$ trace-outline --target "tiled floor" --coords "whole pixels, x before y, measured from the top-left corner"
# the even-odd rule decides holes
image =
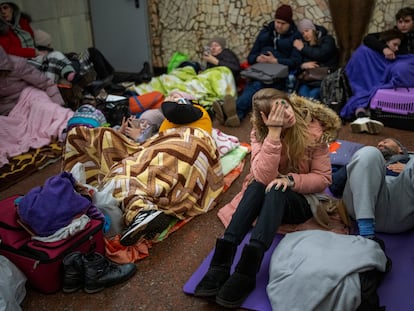
[[[196,218],[162,242],[154,246],[150,251],[150,256],[136,263],[138,271],[134,277],[123,284],[108,288],[101,292],[94,294],[87,294],[81,291],[71,294],[65,294],[61,292],[49,295],[45,295],[29,289],[23,304],[23,310],[33,310],[37,311],[46,310],[148,310],[154,311],[177,310],[224,310],[213,303],[184,294],[182,290],[183,286],[214,246],[216,238],[222,235],[224,228],[216,215],[217,209]],[[379,139],[386,137],[394,137],[400,140],[410,150],[414,150],[414,136],[412,132],[387,128],[379,135],[351,134],[349,124],[343,126],[338,138],[374,146]],[[33,187],[41,184],[50,176],[59,172],[60,164],[56,163],[22,182],[0,193],[1,197],[17,193],[25,193]],[[238,136],[240,140],[248,142],[249,137],[250,125],[248,120],[244,120],[240,128],[225,128],[216,123],[214,125],[225,133]],[[229,201],[239,190],[244,176],[250,166],[246,165],[245,170],[228,191],[221,196],[218,207]]]

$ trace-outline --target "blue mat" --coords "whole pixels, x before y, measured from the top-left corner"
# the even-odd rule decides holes
[[[392,270],[386,277],[382,285],[378,290],[381,305],[385,305],[387,310],[394,311],[401,311],[414,310],[414,230],[409,232],[401,234],[378,234],[378,237],[384,240],[386,247],[386,252],[393,262]],[[243,309],[262,311],[272,311],[270,303],[267,297],[266,288],[268,281],[268,269],[271,256],[275,248],[283,236],[278,234],[275,238],[272,245],[264,257],[262,265],[257,277],[257,284],[256,288],[245,301],[242,306]],[[194,290],[196,286],[207,271],[213,253],[213,249],[199,267],[185,284],[182,290],[187,294],[194,294]],[[234,263],[237,263],[243,247],[239,247]],[[242,245],[246,244],[250,237],[249,233],[243,241]]]

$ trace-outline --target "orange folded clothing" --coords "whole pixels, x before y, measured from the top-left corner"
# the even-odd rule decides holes
[[[153,92],[146,93],[141,95],[129,97],[129,104],[130,110],[132,114],[139,114],[145,111],[145,110],[152,109],[160,108],[164,100],[164,96],[161,92],[157,91],[151,91]]]

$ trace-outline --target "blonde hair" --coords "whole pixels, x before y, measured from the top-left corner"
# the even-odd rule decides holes
[[[299,164],[307,154],[306,155],[307,149],[313,145],[313,143],[308,134],[308,125],[311,120],[310,112],[307,108],[297,103],[290,100],[289,96],[285,93],[276,89],[270,88],[264,88],[255,93],[252,99],[253,110],[251,120],[254,131],[255,129],[256,140],[262,143],[268,134],[268,129],[263,120],[260,113],[261,111],[267,116],[270,112],[272,104],[276,99],[282,99],[288,102],[295,114],[296,122],[292,127],[284,129],[281,136],[281,141],[284,149],[285,148],[289,163],[287,172],[282,172],[280,173],[298,172],[299,168]]]

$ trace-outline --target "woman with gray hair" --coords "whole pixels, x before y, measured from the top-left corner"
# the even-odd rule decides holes
[[[207,62],[206,69],[211,68],[217,66],[225,66],[229,68],[232,72],[236,81],[237,81],[241,70],[240,65],[239,59],[233,51],[226,47],[226,40],[221,37],[213,37],[209,42],[207,46],[205,47],[203,55],[203,60]]]

